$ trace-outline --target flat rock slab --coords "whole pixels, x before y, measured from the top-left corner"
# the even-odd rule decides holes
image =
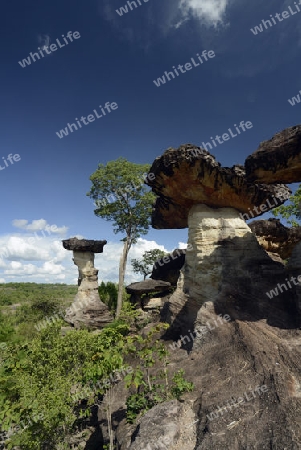
[[[246,159],[245,164],[247,179],[251,182],[263,182],[268,184],[273,183],[292,183],[301,181],[301,125],[297,125],[286,129],[276,134],[269,140],[262,142],[256,151]]]
[[[95,240],[79,239],[75,237],[67,240],[63,240],[62,243],[63,243],[63,247],[68,250],[79,251],[83,252],[85,251],[95,253],[103,253],[103,247],[107,244],[107,240]]]
[[[127,293],[132,294],[140,294],[154,292],[154,291],[159,292],[172,287],[171,283],[159,280],[147,279],[141,282],[133,283],[126,287],[126,289]]]

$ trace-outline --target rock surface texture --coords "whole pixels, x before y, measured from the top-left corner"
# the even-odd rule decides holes
[[[268,184],[273,183],[292,183],[301,181],[301,125],[297,125],[286,129],[274,135],[270,140],[262,142],[256,151],[246,159],[245,163],[247,179],[251,182],[263,182]]]
[[[231,310],[232,315],[242,314],[246,317],[263,318],[276,323],[278,318],[272,317],[271,305],[276,305],[284,311],[292,311],[294,302],[291,298],[293,292],[280,296],[271,303],[266,295],[280,280],[285,281],[286,274],[284,270],[283,264],[273,261],[260,245],[248,226],[240,217],[238,212],[232,208],[210,208],[204,205],[195,205],[191,210],[188,217],[189,229],[188,243],[194,249],[186,253],[186,261],[176,290],[169,300],[167,318],[169,322],[174,324],[171,330],[186,330],[205,325],[206,319],[206,302],[212,302],[218,309],[221,304],[227,303],[227,310]],[[233,298],[239,298],[240,306],[236,305],[236,310],[232,310]]]
[[[171,283],[171,285],[176,286],[178,280],[180,275],[180,271],[185,263],[185,258],[186,250],[182,249],[176,249],[171,253],[161,258],[154,264],[151,276],[152,279],[166,281]]]
[[[282,260],[288,259],[291,255],[294,248],[301,240],[301,227],[295,227],[289,228],[284,226],[279,219],[271,218],[267,220],[257,220],[250,223],[249,226],[253,233],[255,234],[258,241],[263,248],[269,253],[279,255]]]
[[[211,207],[233,207],[242,213],[246,213],[261,205],[265,205],[265,211],[258,211],[253,217],[260,215],[270,209],[268,201],[274,205],[273,200],[278,196],[287,197],[291,191],[286,185],[253,184],[247,181],[244,167],[236,165],[231,168],[222,167],[209,152],[191,144],[187,144],[175,149],[169,149],[161,156],[155,160],[150,170],[155,176],[153,181],[148,180],[147,183],[158,196],[154,209],[152,219],[152,227],[160,229],[184,228],[188,227],[187,218],[191,207],[196,204],[205,204]],[[279,199],[278,206],[286,201]]]
[[[92,328],[100,328],[114,320],[107,306],[100,300],[98,290],[98,271],[94,266],[94,253],[102,253],[106,241],[80,240],[76,238],[68,239],[63,241],[64,249],[73,250],[73,257],[74,264],[78,266],[79,275],[78,282],[78,292],[70,308],[66,310],[65,320],[77,328],[83,325]]]
[[[301,243],[298,243],[294,249],[288,263],[286,268],[290,276],[294,276],[298,278],[299,282],[295,289],[296,289],[296,307],[298,315],[300,319],[300,326],[301,324]],[[289,285],[286,286],[289,287]]]

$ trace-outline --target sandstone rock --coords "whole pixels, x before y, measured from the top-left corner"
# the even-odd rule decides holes
[[[137,429],[132,436],[133,442],[128,448],[130,450],[153,450],[157,449],[164,450],[173,450],[177,449],[194,450],[196,442],[195,427],[193,423],[195,416],[191,408],[184,408],[182,404],[175,400],[173,400],[155,406],[143,416]],[[187,429],[190,424],[190,430]],[[186,432],[185,440],[183,438]]]
[[[103,247],[107,241],[98,241],[80,240],[73,238],[62,242],[65,249],[73,250],[74,259],[73,257],[74,264],[78,266],[79,273],[78,284],[79,285],[78,292],[70,308],[66,310],[65,320],[69,323],[78,328],[84,325],[91,328],[101,328],[108,323],[112,322],[113,318],[107,306],[100,300],[98,290],[98,271],[94,266],[94,250],[99,253],[103,253]]]
[[[301,227],[295,227],[289,228],[284,226],[279,219],[269,218],[271,219],[253,221],[249,226],[260,244],[266,251],[277,255],[284,260],[288,259],[291,255],[294,248],[301,240]]]
[[[301,318],[301,242],[297,244],[293,250],[291,257],[289,260],[286,268],[290,276],[294,276],[298,279],[299,283],[295,288],[296,290],[296,307],[300,320]],[[301,319],[300,321],[301,324]]]
[[[206,321],[203,316],[207,302],[213,302],[216,307],[226,301],[227,311],[231,311],[231,318],[238,315],[267,318],[271,316],[271,302],[266,294],[281,280],[285,280],[286,275],[283,265],[272,260],[259,244],[256,238],[246,223],[239,216],[239,212],[232,208],[223,208],[215,209],[202,205],[195,205],[189,213],[189,229],[188,244],[194,249],[186,253],[186,261],[176,290],[169,300],[168,307],[168,312],[164,312],[169,323],[178,322],[176,328],[183,330],[193,329],[197,326],[202,326]],[[293,290],[289,293],[285,293],[273,300],[272,305],[277,305],[288,313],[293,307]],[[233,302],[234,298],[239,299],[239,304],[233,310]],[[276,317],[267,320],[277,321]]]
[[[168,281],[171,285],[176,286],[180,273],[180,271],[183,266],[185,262],[185,258],[186,250],[182,249],[175,249],[172,253],[161,258],[154,264],[151,276],[152,279],[157,280]]]
[[[292,183],[301,181],[301,125],[297,125],[286,129],[274,135],[270,140],[262,142],[256,151],[246,159],[245,163],[247,179],[251,182],[263,182],[268,184],[273,183]]]
[[[273,198],[281,195],[283,199],[279,199],[278,206],[283,203],[291,191],[286,185],[253,184],[246,180],[244,167],[236,165],[231,168],[222,167],[209,152],[191,144],[187,144],[175,149],[169,149],[161,156],[155,160],[150,170],[155,176],[153,180],[148,179],[147,183],[158,196],[152,216],[152,226],[159,229],[166,228],[183,228],[187,227],[188,214],[192,206],[196,204],[204,204],[211,207],[232,207],[243,213],[248,213],[250,209],[262,205],[266,206],[264,211],[259,210],[254,216],[258,216],[271,209],[268,202],[274,205]]]

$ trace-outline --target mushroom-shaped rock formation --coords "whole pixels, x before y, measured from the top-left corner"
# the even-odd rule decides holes
[[[177,320],[182,332],[204,325],[206,318],[206,304],[212,302],[215,308],[224,308],[231,317],[237,316],[237,312],[244,310],[244,314],[270,319],[270,311],[269,301],[265,293],[285,277],[284,266],[280,263],[273,261],[261,246],[240,214],[265,204],[265,211],[271,209],[275,203],[271,203],[272,196],[282,196],[277,205],[284,202],[290,191],[286,185],[249,184],[246,179],[243,167],[222,168],[212,155],[208,152],[188,144],[176,150],[170,149],[155,160],[150,170],[155,176],[154,181],[147,182],[158,196],[153,213],[152,221],[154,228],[178,228],[189,227],[188,244],[190,251],[186,253],[186,259],[175,291],[168,302],[168,310],[165,317],[170,322]],[[284,297],[274,301],[274,305],[279,301],[279,309],[284,310],[292,304],[289,299],[284,306]],[[238,303],[233,302],[234,297]]]
[[[255,207],[266,206],[253,214],[254,218],[275,207],[274,198],[278,197],[277,207],[284,202],[292,191],[286,185],[277,185],[255,184],[247,182],[244,167],[236,165],[231,168],[222,167],[209,152],[191,144],[187,144],[176,149],[169,149],[161,156],[155,160],[150,170],[154,175],[152,180],[148,179],[147,183],[158,196],[152,218],[152,227],[159,229],[186,228],[188,224],[188,214],[193,205],[204,204],[212,208],[231,207],[242,213],[249,213],[250,208],[253,212]]]
[[[273,183],[292,183],[301,181],[301,125],[297,125],[286,129],[276,134],[269,140],[262,142],[256,151],[246,159],[245,163],[247,179],[251,182],[263,182],[268,184]]]
[[[113,318],[106,305],[100,300],[98,290],[98,271],[94,266],[94,253],[103,253],[103,248],[107,241],[100,241],[73,238],[62,241],[64,249],[73,250],[73,257],[74,264],[78,266],[79,275],[78,282],[78,292],[71,306],[66,312],[65,320],[78,328],[83,325],[93,328],[101,328],[106,324],[112,321]]]
[[[284,226],[279,219],[271,218],[267,220],[256,220],[249,224],[249,226],[260,244],[269,253],[279,255],[281,259],[285,260],[290,257],[294,248],[301,240],[301,227],[295,227],[289,228]]]
[[[141,296],[144,294],[150,294],[156,292],[164,292],[169,291],[172,287],[170,283],[165,281],[149,279],[147,279],[141,282],[132,283],[126,287],[126,292],[131,295],[131,300],[143,308],[147,303],[150,299],[150,296],[147,296],[142,302]]]

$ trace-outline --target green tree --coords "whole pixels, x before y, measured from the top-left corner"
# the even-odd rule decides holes
[[[113,221],[114,233],[121,233],[125,236],[121,239],[124,243],[123,251],[120,259],[119,272],[119,280],[116,316],[117,318],[121,311],[124,281],[127,259],[129,251],[132,245],[136,243],[139,236],[147,234],[149,227],[151,214],[155,196],[144,183],[150,166],[132,163],[123,158],[118,158],[117,160],[108,162],[107,165],[99,164],[97,170],[89,177],[93,185],[87,195],[94,200],[94,204],[96,208],[94,211],[95,215],[109,221]]]
[[[301,183],[293,196],[289,197],[289,203],[286,205],[282,205],[272,210],[272,214],[276,217],[281,217],[286,220],[288,224],[292,225],[293,227],[300,226],[301,216]]]
[[[142,256],[142,260],[132,259],[131,262],[133,269],[134,273],[142,273],[145,279],[147,275],[151,273],[152,271],[153,266],[156,262],[156,261],[164,256],[165,256],[165,252],[159,249],[153,249],[148,251],[147,252],[146,250]]]

